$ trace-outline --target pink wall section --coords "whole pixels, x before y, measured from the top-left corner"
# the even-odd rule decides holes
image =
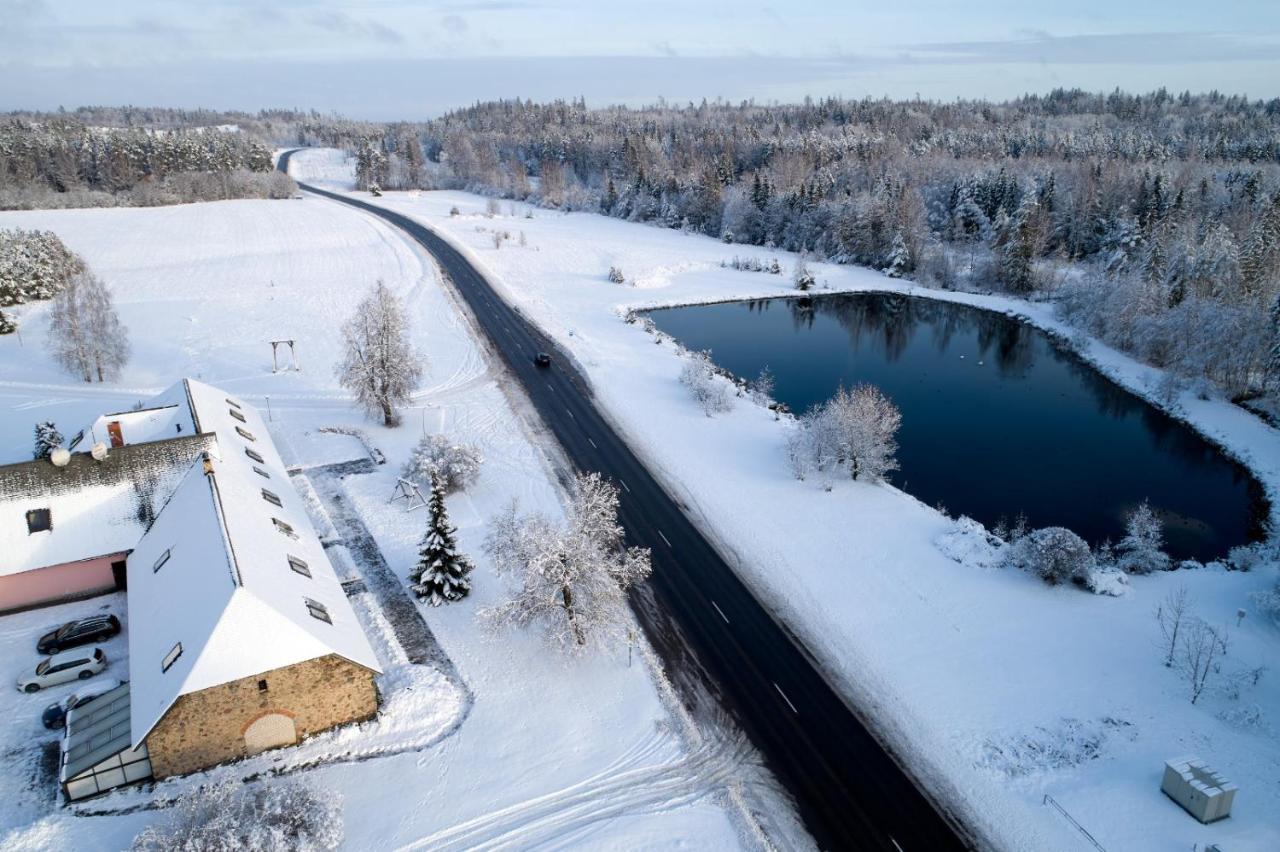
[[[121,553],[70,563],[66,563],[0,577],[0,612],[34,606],[111,590],[116,587],[111,567],[112,562],[124,560],[125,555]]]

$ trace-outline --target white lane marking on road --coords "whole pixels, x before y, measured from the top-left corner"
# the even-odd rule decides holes
[[[567,408],[566,407],[566,412],[568,413],[571,418],[576,419],[571,411]]]
[[[590,443],[592,447],[598,450],[599,449],[592,439],[588,437],[587,439],[589,443]]]
[[[798,715],[798,711],[780,687],[775,682],[773,684],[778,692],[783,698],[792,711]]]
[[[546,385],[550,391],[554,392],[554,388],[548,383],[546,383]]]
[[[659,529],[658,533],[662,540],[666,543],[668,547],[673,547],[669,541],[663,533]]]
[[[619,481],[627,492],[630,493],[630,490],[625,481],[620,478],[619,477]]]
[[[714,600],[710,601],[722,619],[724,620],[726,624],[730,623],[728,618],[718,606]]]
[[[891,842],[895,848],[899,852],[904,852],[903,848],[900,845],[896,840],[896,839],[891,836],[890,837]]]

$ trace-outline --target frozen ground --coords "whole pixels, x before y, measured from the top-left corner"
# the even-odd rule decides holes
[[[729,743],[697,740],[669,708],[642,652],[628,668],[627,652],[568,664],[551,655],[534,635],[517,632],[490,636],[478,628],[474,613],[500,592],[480,549],[486,518],[514,496],[526,508],[558,513],[561,499],[550,464],[525,426],[428,262],[399,235],[370,218],[324,200],[239,201],[160,208],[0,213],[0,226],[53,229],[111,285],[136,352],[119,383],[92,386],[74,382],[55,368],[43,351],[44,304],[21,309],[22,337],[0,337],[0,462],[28,458],[32,423],[51,418],[68,433],[101,411],[126,407],[187,374],[204,379],[271,411],[273,435],[288,461],[305,469],[296,479],[318,516],[317,529],[328,539],[338,534],[306,478],[310,467],[362,457],[359,440],[318,430],[331,426],[362,429],[390,462],[373,473],[346,477],[341,484],[398,576],[408,575],[426,516],[387,504],[399,466],[424,427],[477,442],[486,458],[479,481],[469,492],[448,501],[463,549],[477,562],[473,595],[463,603],[424,611],[425,620],[455,667],[469,697],[432,667],[407,664],[386,619],[369,593],[352,598],[387,671],[381,685],[388,700],[380,719],[211,773],[291,772],[344,797],[348,849],[534,846],[609,848],[736,848],[741,842],[722,800],[743,755]],[[76,812],[56,806],[41,788],[24,795],[16,754],[27,754],[47,698],[22,696],[1,684],[0,754],[10,777],[0,789],[0,849],[121,849],[158,813],[150,807],[201,779],[187,779],[107,796]],[[388,430],[363,420],[331,376],[338,353],[336,327],[379,277],[406,299],[417,344],[428,363],[422,387],[401,429]],[[114,597],[0,618],[0,654],[6,679],[36,659],[31,646],[39,629],[87,608],[124,602]],[[302,371],[272,374],[269,339],[296,338]],[[359,571],[340,545],[331,550],[344,577]]]
[[[954,528],[950,520],[895,489],[842,482],[830,493],[790,477],[783,456],[784,424],[741,398],[729,414],[707,419],[677,380],[681,364],[672,347],[619,319],[627,308],[790,294],[789,277],[723,269],[719,264],[733,256],[771,258],[771,252],[587,214],[564,214],[502,201],[498,217],[485,216],[486,199],[465,193],[388,194],[377,202],[429,223],[469,254],[507,298],[523,308],[581,362],[606,413],[715,537],[759,593],[802,633],[836,677],[938,790],[962,794],[968,817],[1005,849],[1081,849],[1087,842],[1043,798],[1051,795],[1109,850],[1189,848],[1215,841],[1232,850],[1280,849],[1280,672],[1268,671],[1236,699],[1217,691],[1191,706],[1184,683],[1161,664],[1154,610],[1169,592],[1185,584],[1201,617],[1232,628],[1226,674],[1272,664],[1278,657],[1280,631],[1253,615],[1236,628],[1236,608],[1250,608],[1249,593],[1274,583],[1274,574],[1185,571],[1135,579],[1124,597],[1106,599],[1071,588],[1050,589],[1029,577],[947,557],[935,544]],[[1183,416],[1249,464],[1274,498],[1280,493],[1280,434],[1253,417],[1223,402],[1187,397],[1180,401]],[[1200,754],[1242,787],[1231,820],[1201,827],[1158,791],[1163,760],[1186,753]],[[1144,395],[1155,385],[1156,372],[1092,341],[1079,341],[1085,356],[1118,380]],[[911,290],[911,286],[861,269],[814,264],[821,290]],[[921,290],[922,294],[1018,313],[1045,328],[1066,333],[1047,307],[1004,298]],[[305,180],[312,161],[320,159],[330,187],[342,185],[336,156],[306,151],[294,159],[294,176]],[[630,283],[610,284],[605,273],[616,264]],[[511,236],[496,250],[494,231]],[[794,258],[778,254],[788,273]]]

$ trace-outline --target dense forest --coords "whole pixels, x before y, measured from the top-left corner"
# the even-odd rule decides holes
[[[298,124],[298,140],[344,146],[357,157],[360,186],[460,188],[698,232],[731,242],[775,246],[832,262],[862,264],[932,286],[1006,291],[1023,297],[1056,299],[1065,317],[1081,328],[1170,371],[1169,393],[1205,379],[1238,398],[1258,395],[1280,380],[1280,99],[1265,102],[1218,94],[1097,94],[1063,90],[1004,103],[826,99],[797,105],[724,104],[588,109],[581,101],[538,104],[516,100],[480,104],[423,124],[366,125],[304,120]]]
[[[1280,103],[1217,94],[1056,91],[1003,103],[823,99],[790,106],[716,103],[590,109],[580,100],[539,104],[518,100],[478,104],[424,123],[360,123],[314,112],[268,111],[255,114],[93,107],[59,115],[12,115],[0,128],[0,200],[36,179],[58,192],[65,174],[71,187],[137,187],[195,163],[209,175],[268,165],[267,145],[321,145],[345,148],[355,157],[360,188],[460,188],[566,210],[582,210],[714,236],[724,242],[774,246],[828,262],[861,264],[934,287],[1004,291],[1031,299],[1051,299],[1073,325],[1167,370],[1169,396],[1190,385],[1217,386],[1236,398],[1257,397],[1280,387]],[[102,137],[120,139],[126,175],[118,184],[94,153]],[[31,138],[56,137],[32,154]]]

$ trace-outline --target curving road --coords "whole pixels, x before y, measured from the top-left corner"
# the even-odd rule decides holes
[[[642,605],[636,608],[651,642],[672,668],[696,672],[703,685],[745,732],[794,801],[807,829],[823,849],[944,850],[972,846],[934,806],[825,679],[802,644],[767,612],[594,407],[588,383],[573,370],[570,359],[558,353],[549,369],[533,364],[536,352],[560,352],[536,326],[495,294],[484,277],[455,248],[423,224],[398,213],[353,198],[301,184],[304,190],[370,212],[404,231],[431,254],[469,306],[479,324],[568,456],[580,470],[603,472],[620,486],[620,514],[629,542],[652,550],[653,573],[647,584],[659,611]],[[281,154],[279,168],[287,172],[291,151]]]

